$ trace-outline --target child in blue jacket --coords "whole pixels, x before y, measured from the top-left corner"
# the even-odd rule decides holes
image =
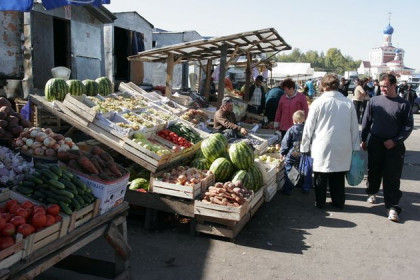
[[[300,144],[302,137],[305,119],[305,114],[303,110],[297,110],[293,115],[293,121],[294,125],[288,129],[282,141],[281,146],[281,150],[280,152],[283,157],[285,157],[285,172],[286,170],[285,179],[285,183],[283,187],[280,191],[284,194],[289,194],[294,187],[288,176],[289,173],[293,166],[299,170],[300,156],[301,158],[300,149]],[[301,190],[304,192],[308,192],[310,190]],[[295,187],[300,187],[299,185]]]

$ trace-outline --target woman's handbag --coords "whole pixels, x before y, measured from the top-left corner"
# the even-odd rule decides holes
[[[359,185],[362,181],[364,177],[365,169],[365,161],[361,158],[360,153],[360,151],[353,151],[352,154],[351,164],[350,169],[346,174],[346,178],[349,185],[354,186],[355,186]]]

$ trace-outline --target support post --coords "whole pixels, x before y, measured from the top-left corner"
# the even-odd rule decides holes
[[[220,71],[218,85],[218,90],[217,107],[219,108],[221,106],[223,97],[224,97],[224,81],[226,70],[227,50],[227,46],[228,45],[224,44],[220,47],[221,54],[220,61]]]
[[[210,100],[210,92],[211,78],[212,60],[210,59],[207,60],[206,71],[206,77],[204,91],[205,100],[208,101]]]
[[[251,76],[252,71],[251,66],[251,56],[249,52],[247,52],[247,60],[246,73],[244,95],[244,101],[248,101],[249,99],[249,92]]]
[[[170,53],[169,52],[167,59],[167,70],[166,83],[165,96],[169,98],[172,94],[172,85],[173,79],[174,61],[174,54]]]

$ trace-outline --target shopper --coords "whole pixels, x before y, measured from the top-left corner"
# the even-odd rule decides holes
[[[265,102],[265,91],[263,86],[262,85],[263,80],[263,76],[259,75],[255,78],[255,80],[254,84],[250,87],[249,93],[248,112],[256,114],[262,114],[264,110]]]
[[[352,100],[354,105],[358,122],[360,125],[362,118],[361,118],[363,111],[363,104],[365,97],[367,94],[363,88],[363,80],[358,80],[356,84],[356,87],[354,91],[354,95]]]
[[[399,201],[402,195],[400,188],[400,181],[404,160],[405,149],[404,142],[412,132],[414,123],[410,103],[398,95],[397,92],[396,77],[392,74],[386,74],[381,77],[380,82],[381,91],[382,95],[372,98],[368,105],[363,119],[362,130],[362,141],[361,145],[362,149],[368,151],[368,173],[367,186],[368,202],[372,204],[376,202],[376,194],[379,190],[382,180],[385,205],[388,213],[388,217],[391,221],[398,222],[401,209],[399,205]]]
[[[308,117],[305,123],[300,150],[303,153],[310,153],[313,160],[314,182],[316,201],[315,206],[319,208],[323,208],[326,202],[327,187],[329,187],[333,206],[341,208],[345,205],[345,194],[344,190],[345,180],[345,174],[350,168],[352,151],[359,150],[359,133],[356,113],[353,103],[341,93],[337,91],[339,84],[338,76],[334,74],[327,74],[322,79],[321,86],[324,90],[323,94],[314,101],[311,106]]]
[[[281,97],[284,93],[284,91],[282,88],[280,82],[279,85],[275,87],[274,87],[267,92],[265,96],[266,103],[265,108],[265,115],[267,116],[268,122],[273,122],[275,117],[276,111]]]
[[[281,85],[285,93],[281,97],[279,101],[275,117],[274,124],[274,128],[280,130],[283,138],[288,129],[293,125],[293,121],[292,117],[294,113],[298,110],[304,110],[306,117],[308,113],[308,104],[306,98],[303,94],[296,91],[296,86],[295,82],[291,79],[285,79]]]
[[[286,174],[285,179],[285,183],[283,187],[280,191],[284,194],[290,194],[290,193],[294,186],[293,185],[288,176],[293,166],[299,171],[300,156],[301,157],[300,151],[300,147],[304,125],[305,119],[305,112],[302,110],[297,110],[293,115],[293,121],[294,125],[288,129],[282,141],[281,146],[281,150],[280,152],[283,157],[285,157],[285,168]],[[310,190],[301,190],[304,192],[308,192]],[[301,187],[300,185],[296,185],[295,187]]]

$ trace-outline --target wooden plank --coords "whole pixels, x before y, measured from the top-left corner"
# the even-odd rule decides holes
[[[169,98],[170,97],[172,96],[172,85],[173,79],[174,61],[174,54],[172,53],[168,53],[167,60],[167,70],[166,81],[165,96]]]
[[[264,196],[265,202],[270,202],[275,195],[276,195],[277,191],[277,182],[273,182],[272,184],[268,185],[266,189],[265,188]]]
[[[92,122],[95,118],[95,116],[93,116],[87,113],[79,107],[78,106],[74,104],[69,102],[68,100],[64,100],[63,102],[63,106],[64,106],[75,113],[77,115],[84,118],[88,121]]]

